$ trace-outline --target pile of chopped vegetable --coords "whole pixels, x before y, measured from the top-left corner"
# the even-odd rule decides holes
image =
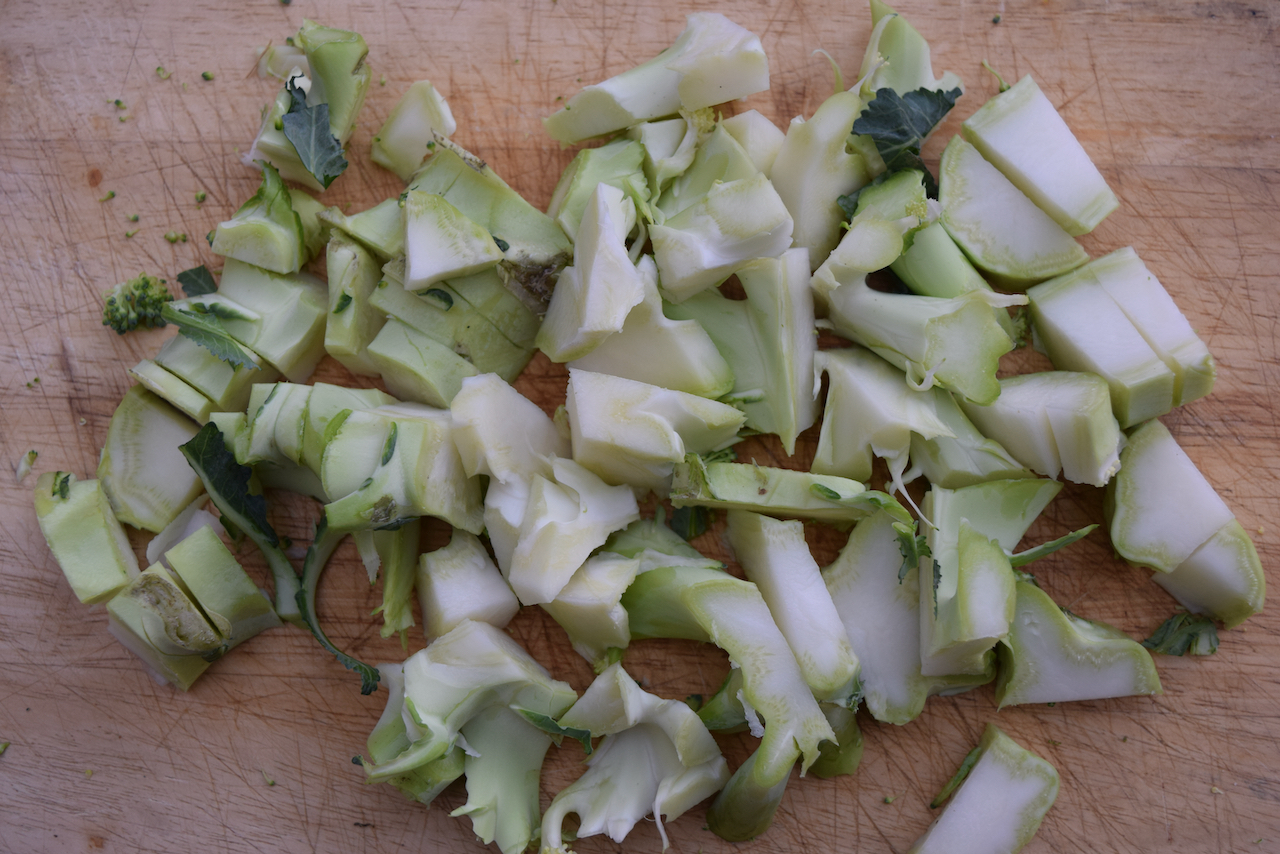
[[[207,237],[223,268],[180,271],[181,299],[146,273],[106,292],[102,322],[118,332],[172,323],[179,333],[129,371],[136,381],[114,413],[95,478],[44,471],[34,487],[39,525],[77,598],[106,606],[110,632],[160,677],[184,691],[245,639],[288,623],[309,633],[371,693],[384,685],[388,701],[351,780],[386,783],[425,806],[461,777],[474,833],[506,853],[567,851],[571,840],[603,833],[619,843],[645,815],[663,826],[705,800],[708,829],[731,842],[766,834],[793,775],[853,775],[863,752],[857,712],[905,726],[930,698],[994,682],[998,707],[1162,693],[1153,654],[1212,654],[1219,634],[1262,609],[1265,585],[1255,549],[1236,518],[1157,418],[1212,391],[1215,361],[1159,282],[1131,247],[1092,260],[1078,241],[1120,204],[1056,110],[1029,75],[972,112],[932,175],[920,149],[964,92],[955,73],[934,78],[926,40],[901,16],[871,0],[873,30],[858,80],[783,131],[754,110],[727,117],[715,107],[769,88],[769,65],[757,36],[717,13],[692,13],[676,42],[649,62],[581,90],[543,123],[553,141],[584,146],[562,174],[546,213],[531,206],[482,160],[450,140],[457,127],[445,98],[428,80],[412,84],[373,140],[370,158],[405,181],[404,192],[351,214],[317,200],[358,155],[348,144],[371,78],[362,37],[312,22],[259,58],[259,73],[282,81],[245,160],[263,174],[260,189]],[[1059,791],[1057,771],[992,725],[935,804],[949,803],[911,851],[1015,852],[1030,839]],[[1060,607],[1036,582],[1030,565],[1102,526],[1123,558],[1144,567],[1184,608],[1143,642]],[[363,662],[331,642],[317,616],[320,576],[346,536],[383,589],[381,636],[408,640],[418,600],[426,645],[397,663]],[[724,649],[732,670],[714,696],[670,699],[646,690],[624,669],[631,640],[677,638]],[[543,607],[598,675],[580,697],[502,630],[521,607]],[[1025,551],[1018,544],[1065,480],[1106,489],[1106,519]],[[323,505],[300,567],[270,522],[271,490],[306,494]],[[552,416],[511,386],[538,349],[568,371],[567,397]],[[739,459],[735,447],[747,435],[772,434],[789,456],[802,432],[821,424],[811,471]],[[568,735],[590,754],[583,775],[539,808],[542,761]],[[999,378],[1000,359],[1030,337],[1056,370]],[[806,520],[849,532],[837,560],[820,568],[805,539]],[[308,383],[320,360],[330,356],[379,389]],[[690,545],[713,523],[725,532],[741,574]],[[730,768],[713,734],[744,731],[760,740],[745,762]],[[235,556],[247,538],[270,566],[272,596],[260,590]],[[424,516],[453,526],[448,546],[422,553]],[[153,533],[140,564],[123,526]],[[889,477],[871,489],[880,459]]]

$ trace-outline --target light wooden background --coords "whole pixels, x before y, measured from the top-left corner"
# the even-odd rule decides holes
[[[143,270],[164,276],[212,259],[201,236],[252,193],[259,179],[239,161],[277,84],[251,76],[256,47],[290,34],[306,16],[364,34],[375,80],[350,149],[351,167],[324,198],[356,211],[400,190],[395,178],[367,161],[369,140],[409,82],[429,77],[448,98],[460,127],[455,140],[482,156],[536,205],[544,206],[569,156],[542,136],[539,119],[579,88],[654,55],[682,29],[684,12],[716,8],[760,34],[771,61],[772,89],[745,102],[781,124],[817,108],[833,84],[821,47],[854,79],[871,25],[863,3],[822,0],[707,2],[306,2],[168,3],[143,0],[3,0],[0,27],[0,514],[0,740],[13,743],[0,760],[0,849],[17,852],[108,851],[304,852],[478,851],[469,823],[446,815],[466,798],[456,785],[428,812],[386,787],[367,787],[349,758],[361,751],[386,695],[360,696],[357,681],[297,629],[264,634],[214,666],[188,695],[158,684],[106,632],[104,612],[76,603],[41,539],[30,503],[34,477],[17,487],[9,468],[31,447],[41,451],[36,469],[92,474],[112,410],[129,383],[124,368],[153,353],[171,330],[117,337],[99,325],[100,291]],[[985,57],[1011,80],[1031,72],[1077,133],[1123,204],[1084,244],[1094,256],[1131,244],[1161,279],[1219,360],[1216,393],[1163,419],[1254,536],[1274,586],[1280,547],[1277,344],[1280,84],[1276,2],[1107,2],[1100,0],[935,3],[906,0],[899,5],[933,44],[936,69],[960,72],[969,90],[926,153],[934,163],[945,141],[996,87],[979,63]],[[1028,852],[1280,852],[1280,622],[1274,609],[1227,633],[1213,658],[1159,660],[1165,696],[996,711],[990,688],[931,703],[919,721],[900,729],[865,720],[866,758],[855,778],[793,781],[771,832],[753,843],[731,847],[704,830],[700,808],[670,826],[674,851],[903,852],[931,820],[927,803],[991,720],[1055,764],[1063,776],[1060,798]],[[1145,638],[1175,606],[1141,571],[1116,563],[1101,532],[1035,568],[1048,591],[1072,610]],[[348,545],[323,583],[322,614],[336,643],[368,661],[397,660],[405,654],[365,616],[378,602]],[[665,697],[714,690],[728,667],[724,655],[688,644],[644,642],[627,652],[628,669]],[[526,608],[511,632],[558,675],[582,690],[591,676],[552,621]],[[1027,539],[1034,544],[1101,517],[1101,491],[1069,485]],[[565,374],[539,357],[517,386],[551,410],[563,397]],[[552,750],[544,775],[544,801],[579,773],[580,748]],[[281,532],[305,541],[314,507],[276,502]],[[624,848],[658,851],[656,829],[642,822]],[[820,563],[829,562],[841,538],[813,528]],[[748,738],[721,739],[732,765],[752,749]],[[806,434],[794,465],[808,465],[817,431]],[[343,371],[326,363],[318,376],[341,382]],[[189,233],[190,243],[167,244],[168,230]],[[769,445],[753,446],[761,463],[773,459]],[[1024,353],[1013,368],[1044,366]],[[700,544],[723,555],[716,533]],[[581,851],[615,850],[596,838]]]

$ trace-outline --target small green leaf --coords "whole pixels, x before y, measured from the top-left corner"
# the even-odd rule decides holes
[[[1012,567],[1017,568],[1053,553],[1083,538],[1097,528],[1098,524],[1091,524],[1054,540],[1042,544],[1026,551],[1011,555],[1010,562]]]
[[[340,295],[336,306],[333,311],[333,314],[340,314],[346,310],[352,303],[353,299],[352,295],[344,292]]]
[[[454,302],[452,297],[448,292],[441,289],[433,288],[425,291],[424,296],[434,300],[442,305],[445,311],[450,310],[453,306]]]
[[[178,273],[176,278],[186,297],[192,297],[215,293],[217,289],[217,284],[212,275],[204,264]]]
[[[394,454],[398,436],[398,423],[392,422],[389,434],[385,444],[381,460],[381,465],[386,466],[389,462]]]
[[[251,353],[231,337],[216,315],[207,312],[176,308],[167,303],[162,310],[163,319],[176,325],[182,334],[210,351],[214,356],[236,368],[245,367],[258,370],[258,363]]]
[[[499,250],[505,253],[508,251],[510,246],[508,242],[492,234],[493,239]]]
[[[229,518],[239,529],[273,546],[279,546],[279,538],[267,518],[266,498],[260,494],[252,494],[249,487],[252,469],[238,463],[226,444],[222,434],[216,425],[211,422],[205,424],[195,437],[179,448],[204,484],[207,491],[222,515]]]
[[[673,509],[670,525],[671,529],[687,542],[700,535],[708,529],[712,520],[710,508],[700,506],[687,506]]]
[[[348,166],[340,143],[331,131],[328,103],[307,106],[306,95],[294,82],[294,78],[290,78],[285,85],[292,99],[289,111],[281,119],[283,133],[293,145],[304,167],[326,189]]]
[[[956,773],[930,803],[930,809],[937,809],[956,790],[968,775],[981,756],[981,747],[976,747],[965,757]]]
[[[963,91],[958,88],[945,92],[921,88],[901,96],[888,87],[877,90],[875,97],[853,124],[853,133],[870,135],[889,172],[905,169],[921,169],[925,174],[926,190],[931,197],[937,197],[937,185],[920,156],[921,147],[929,134],[954,106]]]
[[[553,718],[545,714],[524,709],[514,709],[520,714],[531,724],[540,730],[552,736],[553,741],[559,745],[565,736],[577,740],[582,744],[587,755],[593,753],[590,730],[560,726]]]
[[[903,557],[903,562],[899,569],[898,580],[900,584],[904,581],[907,574],[912,568],[918,566],[922,558],[931,557],[931,551],[926,542],[927,538],[923,535],[916,535],[916,523],[908,524],[900,522],[894,522],[892,526],[897,535],[899,550]]]
[[[1215,653],[1219,643],[1216,626],[1210,618],[1183,612],[1175,615],[1165,622],[1148,638],[1141,642],[1143,646],[1159,654],[1182,656],[1187,654],[1202,655]]]
[[[52,489],[52,494],[64,500],[68,499],[69,495],[70,482],[72,475],[69,473],[63,473],[61,477],[55,477]]]

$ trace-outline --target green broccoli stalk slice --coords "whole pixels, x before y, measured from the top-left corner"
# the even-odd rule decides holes
[[[111,599],[139,573],[137,559],[103,489],[100,480],[77,480],[74,474],[59,471],[43,473],[38,479],[34,491],[35,510],[40,528],[53,555],[77,598],[84,604],[93,604]]]
[[[628,195],[639,196],[639,201],[647,203],[652,195],[643,171],[646,148],[640,141],[619,139],[598,148],[580,150],[561,175],[548,206],[547,212],[571,239],[577,240],[576,234],[590,198],[600,183],[619,189]]]
[[[407,182],[436,147],[434,136],[451,137],[457,129],[456,123],[446,100],[428,80],[420,80],[409,86],[372,140],[370,157],[373,162],[388,169]]]
[[[223,640],[176,583],[163,566],[154,565],[142,573],[107,603],[108,629],[115,638],[156,673],[179,689],[187,691],[223,649]]]
[[[270,603],[249,577],[209,524],[204,524],[164,552],[164,558],[185,590],[224,639],[224,652],[267,629],[280,626],[281,622]]]
[[[203,483],[206,491],[222,516],[224,523],[229,522],[251,539],[263,554],[271,571],[275,590],[274,608],[281,619],[301,625],[306,623],[296,599],[301,588],[297,571],[284,553],[280,540],[267,518],[265,497],[250,491],[251,469],[239,464],[227,446],[221,430],[212,422],[207,424],[189,441],[181,447],[182,454]]]
[[[454,529],[448,546],[420,555],[416,577],[416,587],[422,613],[424,636],[430,641],[449,632],[466,619],[484,622],[503,629],[519,610],[519,602],[478,537],[461,529]]]
[[[1159,695],[1162,690],[1151,655],[1143,646],[1112,626],[1081,618],[1062,609],[1033,582],[1019,580],[1016,585],[1017,605],[1008,635],[997,648],[1000,662],[995,696],[1000,707],[1028,703],[1049,703],[1140,695]]]
[[[979,850],[1015,854],[1032,838],[1058,793],[1059,777],[1052,765],[1016,743],[993,724],[989,723],[976,751],[976,759],[941,815],[910,850],[910,854],[940,854],[953,851],[961,844],[982,845]]]
[[[407,713],[404,689],[404,663],[378,665],[379,682],[387,687],[389,695],[382,714],[368,737],[366,745],[370,763],[378,764],[391,761],[423,733]],[[463,775],[465,768],[465,754],[461,746],[456,746],[439,758],[386,780],[408,798],[429,806],[438,794]],[[355,756],[353,763],[363,766],[363,759]]]
[[[568,684],[552,679],[545,669],[511,638],[489,624],[466,621],[404,662],[406,723],[413,723],[406,745],[391,758],[378,762],[363,762],[369,782],[389,781],[420,768],[450,753],[458,742],[461,728],[482,711],[493,706],[503,706],[558,719],[578,697]]]
[[[902,726],[919,716],[929,695],[956,693],[993,680],[995,674],[993,658],[986,658],[987,669],[973,675],[924,676],[921,672],[920,639],[920,566],[930,566],[929,560],[910,560],[904,565],[900,544],[904,534],[914,542],[915,525],[909,527],[883,511],[859,522],[835,561],[822,569],[823,579],[861,666],[860,681],[863,700],[874,719]]]
[[[657,200],[657,223],[671,217],[705,197],[714,184],[752,178],[761,172],[741,145],[721,124],[717,123],[713,129],[699,141],[693,160],[685,171],[674,179]]]
[[[627,611],[621,604],[621,599],[641,568],[641,559],[603,551],[586,560],[552,601],[541,606],[567,633],[574,650],[590,662],[597,674],[612,664],[628,645],[631,635]]]
[[[161,313],[164,304],[172,301],[173,297],[161,280],[145,273],[141,273],[136,277],[118,285],[104,293],[104,305],[102,315],[102,324],[111,328],[121,335],[139,328],[148,329],[166,325]]]
[[[910,445],[910,456],[914,471],[903,476],[909,483],[917,468],[932,484],[952,489],[996,479],[1032,478],[1034,474],[1010,455],[999,443],[983,435],[965,415],[952,393],[936,386],[931,390],[936,416],[955,436],[939,435],[929,440],[913,432]]]
[[[642,690],[616,662],[597,677],[571,709],[558,722],[563,727],[585,730],[604,741],[589,755],[587,772],[555,797],[542,820],[542,851],[565,852],[562,824],[571,811],[580,817],[578,838],[604,833],[621,843],[637,821],[652,812],[666,848],[667,838],[663,822],[674,820],[695,804],[719,790],[729,777],[727,766],[713,738],[688,706],[677,700],[661,699]]]
[[[946,72],[939,78],[933,78],[930,46],[920,33],[902,16],[880,0],[870,0],[873,28],[860,71],[862,96],[868,97],[886,86],[900,96],[919,89],[946,91],[962,86],[960,78],[952,72]]]
[[[467,802],[449,815],[470,817],[473,831],[484,844],[496,842],[502,854],[522,854],[537,834],[541,815],[539,799],[540,773],[544,757],[554,738],[530,723],[521,712],[504,706],[495,705],[481,711],[461,728],[461,735],[470,749],[464,761],[467,793]]]
[[[278,171],[268,163],[262,162],[263,181],[257,192],[239,208],[231,219],[219,224],[215,232],[211,248],[216,253],[281,274],[298,272],[304,261],[305,235],[301,219],[293,206],[292,198]]]

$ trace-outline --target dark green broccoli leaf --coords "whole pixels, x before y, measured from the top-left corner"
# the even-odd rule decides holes
[[[211,273],[204,264],[184,271],[177,274],[177,280],[181,287],[186,297],[193,297],[217,292],[217,285]]]
[[[921,148],[926,138],[952,108],[962,92],[959,88],[944,92],[922,88],[900,96],[888,87],[877,90],[875,97],[856,120],[852,129],[853,133],[870,136],[890,173],[904,169],[921,169],[925,174],[925,184],[929,197],[937,197],[937,184],[931,173],[926,168],[920,155]]]
[[[540,730],[550,735],[555,743],[559,745],[563,738],[567,737],[577,740],[582,744],[586,754],[590,755],[593,751],[591,743],[591,732],[584,729],[560,726],[554,719],[545,714],[524,709],[516,709],[528,722]]]
[[[294,78],[290,78],[285,85],[292,99],[289,111],[281,118],[283,133],[293,145],[304,167],[326,188],[347,168],[348,163],[344,156],[342,146],[331,131],[328,104],[323,103],[308,107],[305,93],[294,83]]]
[[[1151,636],[1142,642],[1142,646],[1161,654],[1182,656],[1187,654],[1202,655],[1215,653],[1219,643],[1216,626],[1210,618],[1183,612],[1173,616],[1159,627]]]
[[[231,337],[215,313],[204,310],[176,308],[166,304],[161,314],[165,320],[175,324],[183,335],[209,350],[214,356],[236,368],[245,367],[257,370],[259,366],[253,355]]]

